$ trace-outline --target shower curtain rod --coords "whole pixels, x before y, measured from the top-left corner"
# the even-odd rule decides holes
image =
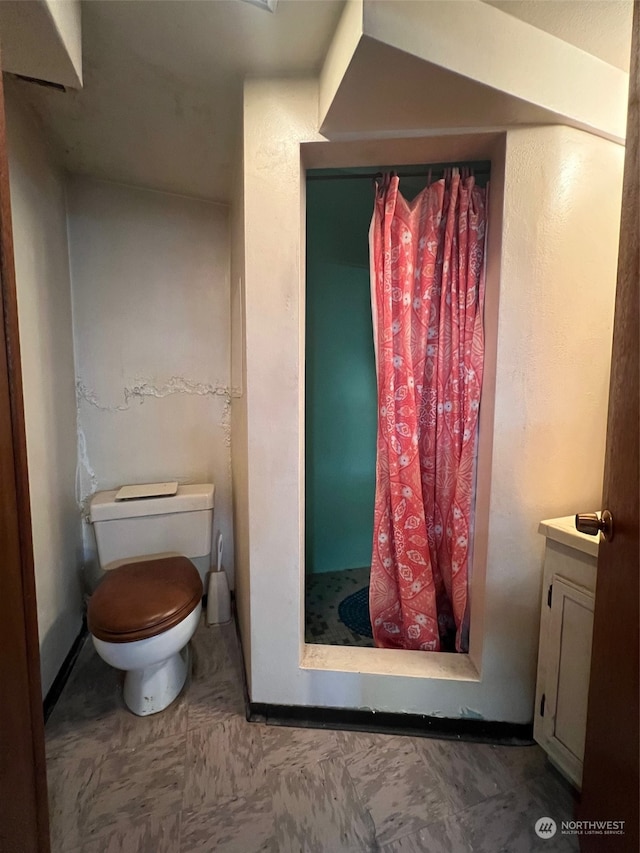
[[[415,178],[419,177],[428,178],[429,174],[432,176],[443,173],[448,169],[455,168],[468,168],[473,176],[478,177],[490,177],[490,171],[486,169],[474,169],[471,167],[458,166],[456,167],[440,167],[418,172],[403,173],[401,174],[396,170],[390,170],[396,172],[399,178]],[[382,172],[364,173],[351,174],[347,173],[328,175],[307,175],[307,181],[322,180],[351,179],[366,179],[371,181],[383,176]]]

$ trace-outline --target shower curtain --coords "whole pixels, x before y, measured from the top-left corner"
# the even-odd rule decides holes
[[[399,191],[399,177],[387,174],[378,182],[370,234],[371,288],[378,389],[378,424],[374,534],[370,588],[370,612],[375,644],[379,647],[437,651],[467,651],[467,605],[478,421],[483,365],[484,252],[486,220],[486,191],[476,186],[473,176],[462,178],[455,168],[442,179],[427,186],[409,203]]]

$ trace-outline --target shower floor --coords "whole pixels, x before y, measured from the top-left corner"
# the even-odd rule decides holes
[[[307,643],[317,644],[374,647],[373,639],[354,632],[339,619],[338,610],[339,604],[344,598],[369,584],[370,567],[366,567],[307,575],[306,580],[305,607],[305,639]]]

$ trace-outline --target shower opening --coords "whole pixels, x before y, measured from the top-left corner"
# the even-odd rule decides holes
[[[369,230],[374,204],[373,174],[393,171],[399,176],[401,193],[409,203],[429,183],[440,179],[445,167],[457,166],[472,171],[477,186],[485,187],[489,179],[489,161],[336,169],[307,170],[306,203],[305,506],[305,641],[311,644],[374,647],[369,610],[369,578],[371,569],[376,485],[376,451],[378,420],[378,400],[370,283]],[[440,651],[455,651],[451,645],[443,645]]]

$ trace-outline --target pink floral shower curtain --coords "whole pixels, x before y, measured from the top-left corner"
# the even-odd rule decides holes
[[[474,177],[461,178],[456,168],[443,179],[426,186],[411,203],[399,193],[399,177],[386,175],[378,184],[370,235],[371,286],[378,383],[378,431],[374,535],[370,589],[370,611],[375,643],[379,647],[437,651],[451,646],[454,634],[456,651],[466,651],[468,584],[478,419],[483,367],[484,250],[486,221],[486,191],[475,186]]]

